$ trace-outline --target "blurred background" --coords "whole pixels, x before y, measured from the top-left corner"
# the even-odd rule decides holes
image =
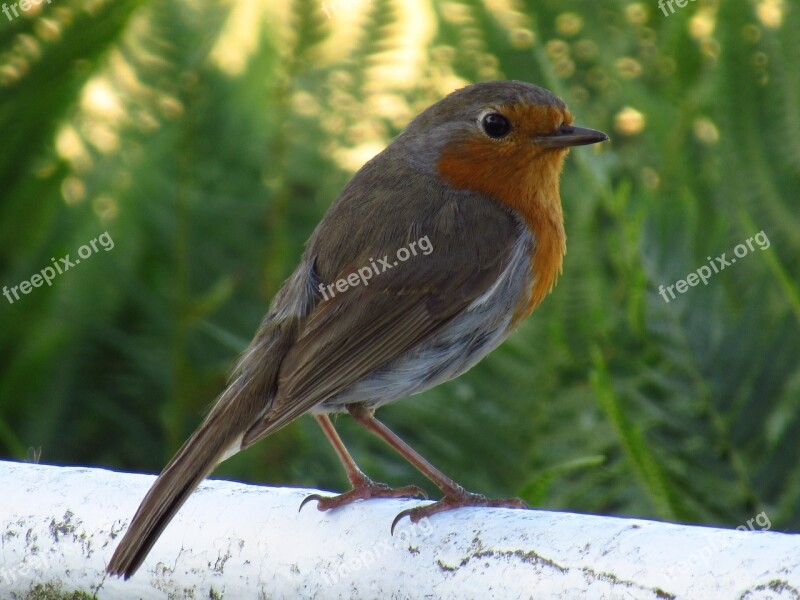
[[[83,259],[50,283],[0,300],[0,457],[156,473],[193,430],[221,390],[237,355],[245,348],[276,291],[295,266],[311,231],[354,171],[389,142],[419,110],[469,82],[506,78],[538,83],[564,97],[580,124],[609,132],[612,142],[572,151],[561,185],[569,241],[563,276],[543,305],[505,344],[467,374],[439,388],[385,408],[378,415],[421,453],[469,489],[495,496],[520,495],[536,507],[737,527],[764,510],[774,530],[800,530],[800,7],[796,0],[691,1],[686,6],[617,0],[232,0],[226,1],[56,0],[8,7],[0,21],[0,285],[11,289],[67,256]],[[306,417],[223,465],[214,476],[279,485],[347,489],[344,473],[313,420]],[[336,425],[367,473],[393,485],[429,484],[387,448],[343,416]],[[768,240],[707,281],[666,302],[658,292],[761,232]],[[83,249],[106,232],[114,248]]]

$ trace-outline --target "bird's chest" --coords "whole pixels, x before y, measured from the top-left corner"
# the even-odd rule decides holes
[[[403,397],[421,392],[458,376],[473,366],[505,340],[514,327],[514,313],[528,303],[532,281],[530,258],[534,243],[532,235],[525,231],[516,243],[509,263],[495,283],[438,333],[407,354],[380,369],[339,395],[326,401],[320,408],[321,412],[341,410],[344,405],[353,402],[363,402],[374,408]]]

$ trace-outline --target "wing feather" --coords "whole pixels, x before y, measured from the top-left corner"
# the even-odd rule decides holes
[[[390,240],[401,237],[401,245],[408,245],[407,231],[428,237],[433,250],[427,255],[418,255],[375,277],[368,286],[353,287],[326,300],[320,299],[303,324],[280,366],[277,395],[269,410],[244,434],[243,447],[251,445],[293,419],[343,392],[436,335],[492,287],[510,263],[519,234],[519,222],[508,210],[486,197],[468,193],[443,192],[421,214],[376,218],[362,214],[376,225],[367,231],[363,239],[339,240],[333,257],[322,250],[334,246],[328,236],[336,237],[324,221],[312,237],[304,259],[316,265],[320,282],[332,283],[370,264],[374,257],[393,256],[398,248]],[[341,219],[341,201],[329,213],[332,224]],[[402,190],[396,190],[397,199],[382,206],[403,206]],[[362,213],[369,202],[362,202],[356,206]],[[404,236],[398,236],[397,231],[401,226]]]

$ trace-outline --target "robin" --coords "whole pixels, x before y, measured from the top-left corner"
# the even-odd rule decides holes
[[[569,148],[608,140],[603,132],[574,126],[573,117],[562,100],[546,89],[516,80],[473,84],[453,93],[425,110],[384,150],[357,171],[312,234],[299,265],[275,297],[250,346],[239,361],[229,385],[199,427],[166,466],[145,497],[107,567],[108,572],[128,578],[138,569],[156,540],[191,493],[220,462],[277,431],[305,413],[312,413],[343,464],[353,489],[333,497],[310,496],[321,511],[372,498],[425,496],[415,485],[397,489],[372,481],[359,469],[335,431],[329,414],[346,412],[408,460],[444,493],[440,501],[401,512],[392,525],[406,515],[413,521],[461,506],[526,508],[519,499],[496,500],[468,492],[426,460],[373,416],[377,407],[443,383],[465,372],[501,343],[518,324],[532,312],[553,287],[561,270],[566,247],[558,179]]]

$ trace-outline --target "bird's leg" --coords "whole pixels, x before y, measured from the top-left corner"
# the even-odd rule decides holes
[[[315,418],[336,452],[345,469],[352,488],[349,492],[330,497],[324,497],[318,494],[309,495],[301,504],[300,509],[307,503],[313,500],[317,500],[317,509],[322,510],[327,510],[346,505],[357,500],[363,500],[374,498],[427,497],[425,491],[418,487],[413,485],[395,489],[385,484],[375,482],[362,472],[349,453],[335,429],[328,415],[315,415]]]
[[[504,499],[491,499],[479,494],[469,492],[435,467],[381,422],[374,418],[372,411],[363,405],[354,405],[347,408],[356,421],[383,440],[438,487],[445,496],[440,500],[428,505],[405,510],[399,513],[391,525],[391,531],[403,517],[408,516],[413,523],[437,513],[463,507],[484,507],[529,508],[527,504],[518,498]]]

